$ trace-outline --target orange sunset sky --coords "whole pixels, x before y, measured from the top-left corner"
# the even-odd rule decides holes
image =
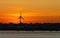
[[[36,23],[42,23],[47,22],[48,24],[48,22],[52,23],[53,22],[54,23],[59,22],[60,24],[60,0],[0,0],[0,22],[5,23],[13,22],[14,23],[19,23],[19,19],[18,18],[20,15],[20,11],[24,12],[23,13],[23,18],[25,18],[21,20],[25,23],[32,23],[30,22],[34,23],[38,22]]]

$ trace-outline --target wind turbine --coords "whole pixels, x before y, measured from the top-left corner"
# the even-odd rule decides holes
[[[20,17],[19,15],[20,23],[21,25],[23,17],[22,15],[22,11],[20,11]]]
[[[20,16],[17,18],[20,19],[20,26],[22,23],[22,18],[23,20],[22,11],[20,11]],[[21,27],[17,26],[18,30],[19,28]],[[18,32],[19,30],[16,31]]]

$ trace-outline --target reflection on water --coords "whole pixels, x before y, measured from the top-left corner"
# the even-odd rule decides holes
[[[29,31],[30,32],[26,31],[27,32],[23,31],[0,31],[0,38],[60,38],[60,32],[52,32],[44,31],[46,32],[40,31],[33,31],[35,32]]]

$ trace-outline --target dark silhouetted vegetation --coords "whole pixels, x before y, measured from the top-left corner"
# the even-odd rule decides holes
[[[60,31],[60,23],[42,23],[44,24],[39,23],[31,24],[33,23],[28,24],[24,23],[26,24],[21,23],[19,24],[8,23],[10,24],[4,24],[0,23],[0,30],[15,30],[20,31],[18,30],[30,31]]]

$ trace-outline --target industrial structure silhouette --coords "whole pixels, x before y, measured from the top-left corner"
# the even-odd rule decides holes
[[[22,15],[22,11],[20,11],[20,15],[19,20],[20,18],[20,25],[22,23],[22,19],[24,19]]]

